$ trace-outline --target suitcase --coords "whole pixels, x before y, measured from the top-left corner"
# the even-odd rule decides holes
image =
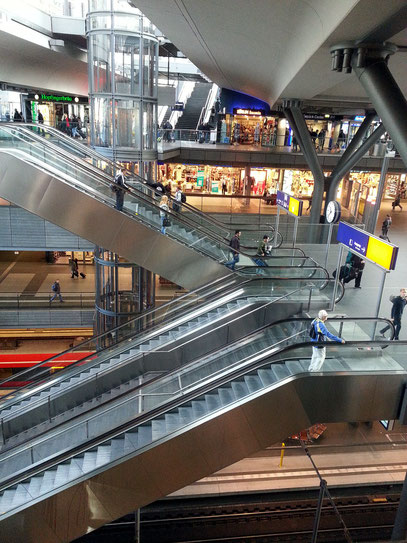
[[[85,274],[81,272],[80,275],[84,280],[86,277],[86,275]]]

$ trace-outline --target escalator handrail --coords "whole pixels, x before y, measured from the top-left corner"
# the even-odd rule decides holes
[[[37,393],[39,384],[36,381],[18,389],[19,394],[14,396],[15,392],[10,392],[4,395],[0,399],[0,412],[21,401],[25,398]],[[90,342],[96,342],[97,338],[111,333],[121,327],[117,327],[99,336],[96,336],[84,341],[75,347],[62,352],[38,363],[31,367],[21,371],[18,375],[20,377],[30,373],[36,369],[40,370],[48,371],[46,364],[63,356],[71,352],[78,352],[78,348]],[[163,326],[161,322],[153,330],[149,329],[132,335],[132,343],[139,336],[141,336],[136,345],[132,344],[132,348],[150,339],[163,332]],[[263,308],[290,296],[296,292],[307,288],[312,289],[315,285],[304,285],[291,292],[269,301],[261,306]],[[48,387],[54,386],[67,378],[63,368],[56,376],[51,379],[46,381]],[[84,368],[80,367],[85,360],[95,355],[86,354],[83,358],[73,361],[70,365],[66,367],[66,371],[70,370],[79,366],[79,374]],[[128,338],[126,337],[114,345],[94,352],[101,353],[108,348],[115,348],[124,343],[128,343]],[[309,281],[308,277],[304,278],[280,278],[277,280],[290,281]],[[15,381],[15,376],[11,376],[0,381],[0,384],[3,388],[5,383]],[[231,293],[236,291],[236,286],[231,286],[231,288],[222,293],[222,296],[227,296]],[[95,358],[93,366],[89,361],[86,365],[86,370],[100,363],[100,359]],[[252,283],[256,280],[255,278],[238,283],[239,287]],[[184,313],[175,317],[177,319],[183,318],[192,308],[188,308]],[[268,281],[268,278],[258,278],[257,281],[264,280]],[[226,322],[219,327],[228,325],[231,321]],[[71,371],[70,378],[77,374]],[[214,330],[210,330],[201,336],[209,333]],[[249,297],[254,295],[246,294]],[[214,303],[211,300],[207,303]],[[322,277],[321,281],[326,281]],[[115,353],[116,356],[121,353]],[[122,327],[129,323],[125,323]],[[129,345],[124,345],[125,348]],[[10,396],[12,397],[7,401]]]
[[[154,377],[132,388],[131,393],[133,395],[144,387],[149,386],[162,379],[168,379],[191,366],[199,364],[200,360],[213,356],[214,353],[222,351],[227,347],[224,346],[215,348],[185,365],[163,374]],[[239,338],[226,346],[233,351],[233,347],[237,346],[243,342],[247,343],[250,338],[254,339],[259,336],[264,332],[277,326],[293,322],[300,322],[311,323],[314,319],[311,317],[292,317],[294,318],[282,319],[275,322],[264,325],[243,338]],[[49,430],[49,428],[28,441],[21,443],[7,450],[0,454],[0,462],[8,458],[12,457],[19,452],[21,447],[37,445],[47,440],[42,437],[51,431],[54,433],[54,438],[66,430],[60,430],[55,434],[55,429],[64,424],[63,422]],[[391,336],[387,341],[393,340],[395,331],[394,324],[389,318],[373,317],[356,317],[337,316],[329,319],[331,323],[337,321],[339,322],[372,321],[383,324],[389,325],[391,329]],[[127,390],[109,400],[103,404],[103,413],[107,412],[117,407],[116,405],[112,406],[109,404],[116,403],[121,396],[126,396],[131,392]],[[101,406],[95,406],[87,410],[87,421],[100,416],[100,412],[90,415],[94,411],[99,411]],[[73,424],[73,421],[83,416],[83,413],[79,413],[70,419],[69,432],[76,426],[82,424],[82,422]],[[125,399],[117,405],[122,405],[129,399]],[[242,364],[245,360],[244,358],[238,362]],[[274,346],[282,342],[279,340]],[[304,330],[295,334],[303,333]],[[253,357],[252,353],[248,358]],[[261,350],[256,354],[261,354]]]
[[[53,127],[44,127],[34,123],[22,123],[16,128],[13,123],[6,123],[14,128],[23,129],[26,127],[31,127],[40,130],[46,130],[54,134],[63,140],[66,140],[69,145],[75,147],[89,156],[112,165],[112,169],[116,170],[120,169],[124,170],[129,177],[136,178],[136,181],[146,187],[152,192],[155,190],[149,185],[148,181],[130,170],[127,167],[109,159],[96,151],[90,147],[78,142],[74,139],[69,137]],[[212,222],[221,228],[223,228],[227,231],[234,230],[232,224],[229,229],[226,224],[211,216],[209,216],[202,211],[188,203],[183,203],[182,206],[197,214],[205,217],[208,222]],[[266,223],[264,227],[270,227],[274,232],[274,227]],[[41,140],[42,138],[38,134],[32,133]],[[242,228],[242,230],[253,230],[250,228]],[[45,140],[48,145],[53,143]],[[53,145],[54,148],[59,146]]]
[[[137,182],[139,183],[153,195],[155,191],[146,180],[133,172],[115,162],[110,160],[88,147],[73,140],[74,146],[82,152],[86,149],[89,156],[112,165],[112,169],[121,169],[126,171],[129,178],[136,178]],[[31,123],[25,123],[16,127],[13,123],[6,123],[6,126],[12,128],[18,132],[21,130],[24,134],[28,134],[44,146],[48,146],[61,155],[73,157],[62,148],[50,141],[45,139],[34,132],[24,129],[28,126],[35,128],[39,130],[43,130],[43,128]],[[181,206],[203,217],[205,221],[214,223],[218,227],[223,229],[229,234],[234,229],[232,225],[229,229],[224,223],[206,214],[197,208],[187,203],[181,203]],[[114,180],[102,170],[84,161],[83,167],[87,168],[91,171],[97,172],[107,178],[110,185]],[[50,127],[44,128],[54,133],[64,141],[65,137],[72,147],[72,139],[55,129]],[[124,187],[124,189],[131,193],[137,192],[143,193],[143,191],[132,187]],[[265,224],[265,228],[270,228],[274,234],[275,228],[271,225]],[[242,228],[242,230],[255,231],[255,228]],[[169,199],[174,202],[175,200],[171,195]],[[79,157],[75,156],[76,159],[83,160]]]
[[[218,388],[234,379],[260,368],[264,365],[270,363],[269,359],[279,354],[305,347],[311,347],[317,344],[310,341],[293,345],[289,345],[266,355],[267,360],[257,361],[247,367],[238,369],[218,378],[215,382],[202,385],[198,390],[194,390],[173,400],[167,402],[140,415],[136,421],[133,420],[123,424],[113,430],[108,431],[101,435],[91,439],[87,442],[69,449],[65,449],[55,454],[43,461],[39,461],[31,466],[28,470],[22,470],[3,482],[0,486],[0,493],[5,491],[9,487],[14,486],[27,479],[35,476],[57,465],[113,439],[117,438],[124,433],[136,428],[149,421],[201,396],[210,392],[215,388]],[[347,346],[363,347],[374,344],[377,346],[389,346],[389,340],[377,341],[372,342],[373,341],[355,341],[346,343]],[[407,341],[398,341],[398,345],[407,345]],[[324,346],[336,346],[336,343],[324,343]],[[292,378],[295,376],[287,376],[287,378]]]
[[[196,223],[190,219],[170,209],[165,213],[173,218],[175,224],[181,223],[188,230],[199,231],[205,234],[199,238],[201,242],[207,239],[217,245],[221,251],[230,252],[230,246],[224,238]],[[38,158],[18,149],[0,148],[0,152],[12,156],[16,156],[25,162],[55,177],[57,174],[49,169],[51,165]],[[76,189],[89,195],[95,199],[115,209],[115,205],[110,201],[105,199],[102,194],[77,180],[74,181],[80,184],[75,186]],[[129,193],[135,198],[142,201],[147,207],[153,207],[160,214],[160,208],[158,204],[141,193],[136,195],[129,187],[124,187],[124,191]],[[156,230],[142,215],[137,215],[137,220],[133,213],[124,207],[120,212],[145,225],[149,228]],[[201,253],[215,261],[222,263],[214,255],[203,247],[199,245],[194,247],[194,250]],[[99,173],[92,173],[99,183],[103,182],[108,186],[111,184]],[[175,241],[188,247],[191,247],[185,240],[171,236]],[[76,164],[76,168],[84,170],[89,169],[85,166]],[[65,183],[64,172],[59,172],[60,177]],[[239,253],[251,258],[251,256],[241,252]],[[58,148],[58,155],[63,156]],[[67,176],[74,179],[68,172]],[[172,234],[170,228],[168,233]],[[101,176],[102,180],[96,177]]]

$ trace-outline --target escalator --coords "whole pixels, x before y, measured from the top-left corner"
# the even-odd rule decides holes
[[[347,344],[327,344],[327,358],[321,373],[308,373],[311,346],[308,340],[309,319],[293,319],[275,324],[273,338],[278,340],[271,346],[257,344],[258,350],[249,349],[250,343],[231,348],[228,362],[222,362],[226,352],[199,358],[191,363],[142,386],[138,400],[142,406],[137,417],[97,437],[86,438],[86,443],[70,446],[59,436],[62,446],[58,453],[41,454],[38,444],[24,445],[27,462],[21,469],[3,475],[0,488],[0,529],[4,539],[11,543],[69,541],[121,516],[215,472],[316,422],[363,421],[397,418],[407,379],[406,342],[371,341],[375,328],[382,325],[384,319],[354,319],[338,318],[331,321],[334,331],[342,334]],[[85,420],[82,427],[75,430],[86,436],[89,429]]]
[[[0,195],[11,202],[93,242],[110,250],[187,288],[191,288],[231,273],[221,264],[229,260],[229,245],[223,236],[204,228],[202,216],[199,223],[186,214],[169,211],[171,223],[166,236],[160,234],[160,211],[157,202],[140,192],[126,191],[125,204],[122,213],[115,209],[115,199],[110,187],[109,178],[99,171],[89,171],[89,164],[83,165],[72,155],[53,153],[45,146],[36,141],[37,135],[21,135],[21,130],[3,126],[0,130],[0,162],[2,166],[0,180]]]
[[[109,182],[113,179],[119,168],[123,168],[122,164],[116,164],[90,148],[57,130],[50,127],[40,127],[35,124],[23,124],[19,125],[11,124],[9,125],[17,134],[34,136],[37,143],[42,146],[47,146],[52,153],[62,150],[86,162],[88,167],[93,168],[93,172],[105,174]],[[267,217],[259,217],[255,225],[239,222],[239,215],[233,216],[233,223],[226,223],[212,217],[196,207],[186,203],[182,205],[182,213],[210,231],[229,240],[237,228],[242,230],[241,244],[243,252],[247,249],[256,249],[259,238],[259,233],[268,234],[273,245],[274,250],[282,245],[282,239],[280,234],[274,232],[274,227],[270,225]],[[154,190],[144,179],[132,172],[125,169],[126,183],[136,191],[154,199]],[[304,256],[304,252],[299,248],[295,248],[295,254]]]
[[[0,424],[3,449],[8,448],[51,426],[83,414],[94,407],[131,393],[148,373],[163,373],[188,364],[198,356],[202,356],[213,350],[225,347],[232,341],[237,341],[279,319],[323,307],[328,308],[332,305],[333,280],[328,282],[325,276],[321,277],[286,279],[259,279],[250,280],[236,276],[221,280],[152,310],[113,330],[84,342],[74,348],[55,356],[19,373],[17,379],[28,384],[16,391],[7,392],[8,384],[16,380],[16,375],[4,380],[0,384],[3,394],[0,403]],[[78,361],[55,374],[55,370],[68,354],[74,354]],[[293,268],[297,272],[304,272],[305,268]]]

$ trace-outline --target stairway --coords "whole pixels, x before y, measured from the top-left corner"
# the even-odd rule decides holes
[[[179,129],[196,130],[199,119],[202,109],[205,105],[207,98],[212,86],[210,83],[203,83],[197,82],[189,99],[187,101],[183,113],[178,120],[175,129]]]

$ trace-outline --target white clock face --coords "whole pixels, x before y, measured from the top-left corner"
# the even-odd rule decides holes
[[[337,220],[338,215],[339,211],[339,204],[335,201],[330,201],[327,206],[326,213],[326,218],[327,222],[331,223]]]

